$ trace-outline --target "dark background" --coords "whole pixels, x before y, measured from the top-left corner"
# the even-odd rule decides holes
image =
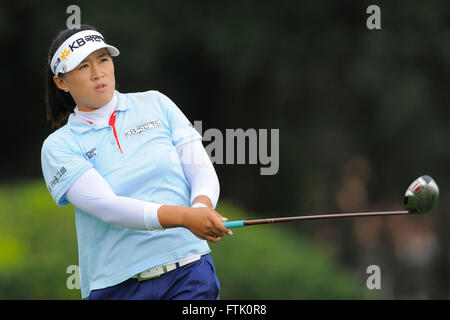
[[[66,27],[66,7],[75,3],[81,7],[81,22],[95,26],[121,53],[114,60],[119,92],[134,92],[155,89],[169,96],[191,121],[203,120],[203,129],[216,128],[225,133],[225,129],[280,129],[279,172],[271,176],[260,175],[260,165],[215,164],[221,185],[221,198],[261,216],[283,216],[330,212],[402,209],[403,195],[410,183],[419,176],[429,174],[436,180],[441,192],[440,205],[432,216],[290,224],[281,228],[305,236],[315,243],[325,243],[340,266],[363,273],[369,264],[381,265],[384,273],[382,292],[384,298],[450,298],[449,220],[446,208],[450,200],[446,191],[450,182],[447,170],[450,154],[446,145],[450,137],[447,121],[449,117],[450,35],[450,4],[445,1],[192,1],[109,1],[105,2],[31,1],[4,1],[0,6],[0,34],[2,46],[2,150],[0,178],[3,185],[29,181],[41,181],[40,152],[42,141],[53,131],[45,117],[44,94],[44,73],[49,45],[58,32]],[[368,30],[366,9],[371,3],[381,7],[381,30]]]

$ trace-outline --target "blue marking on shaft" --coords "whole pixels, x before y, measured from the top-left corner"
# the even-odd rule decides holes
[[[224,222],[225,227],[228,228],[237,228],[246,226],[244,224],[245,220],[237,220],[239,221],[234,221]]]

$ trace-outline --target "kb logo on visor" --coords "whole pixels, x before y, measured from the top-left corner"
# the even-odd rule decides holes
[[[65,49],[61,51],[61,56],[57,58],[57,59],[54,64],[52,70],[55,72],[58,66],[61,62],[62,60],[66,60],[70,53],[74,51],[75,49],[79,48],[92,41],[93,42],[104,42],[104,38],[101,36],[93,34],[94,35],[88,35],[84,37],[81,37],[72,42],[72,44],[68,44],[68,48]],[[65,69],[60,71],[65,72]]]
[[[66,58],[71,52],[72,51],[66,49],[64,50],[63,50],[61,55],[61,59],[66,60]]]
[[[69,49],[73,52],[74,50],[83,46],[88,42],[91,41],[100,42],[104,42],[104,38],[100,36],[96,35],[88,35],[86,36],[78,39],[74,41],[71,45],[69,43]]]

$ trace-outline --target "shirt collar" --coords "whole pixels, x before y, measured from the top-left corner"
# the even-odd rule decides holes
[[[116,110],[120,111],[124,111],[128,109],[129,107],[129,101],[127,101],[127,97],[123,94],[119,92],[116,89],[117,99],[117,103]]]
[[[90,123],[75,116],[75,113],[71,113],[68,118],[67,125],[74,131],[79,134],[82,134],[90,130],[103,128],[108,126],[99,126]],[[129,107],[128,102],[125,95],[115,90],[115,93],[117,97],[117,103],[116,110],[121,111],[126,111]]]
[[[76,117],[89,123],[93,125],[93,123],[99,127],[104,127],[108,125],[109,118],[115,109],[117,105],[117,94],[118,93],[114,92],[113,96],[109,102],[103,106],[92,111],[86,112],[88,111],[82,111],[76,106],[74,110],[75,116]]]

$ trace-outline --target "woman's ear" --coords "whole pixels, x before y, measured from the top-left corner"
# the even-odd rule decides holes
[[[54,75],[53,78],[53,80],[57,87],[62,90],[66,92],[68,92],[69,91],[65,83],[63,78],[59,77],[56,75]]]

